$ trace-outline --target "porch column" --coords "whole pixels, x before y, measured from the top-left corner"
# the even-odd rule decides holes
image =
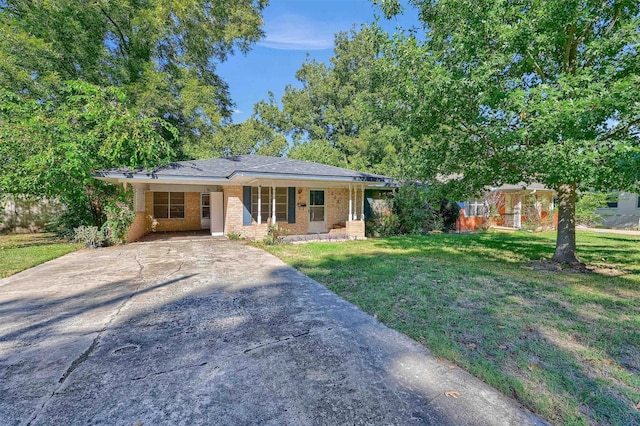
[[[276,220],[276,188],[274,185],[272,188],[272,225],[275,225],[277,221]]]
[[[362,194],[361,203],[361,221],[365,221],[365,190],[364,185],[361,185]]]
[[[515,207],[515,211],[514,224],[516,228],[521,228],[521,221],[522,205],[521,198],[519,195],[517,199],[518,200]]]
[[[258,188],[257,209],[257,223],[260,224],[261,224],[261,187],[259,184]]]
[[[133,187],[134,193],[134,207],[136,212],[145,212],[145,188],[138,185],[134,185]]]
[[[352,210],[353,206],[352,195],[352,188],[350,183],[349,185],[349,209],[348,220],[351,221],[352,219]]]

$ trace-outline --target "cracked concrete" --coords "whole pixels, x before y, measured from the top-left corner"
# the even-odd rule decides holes
[[[520,409],[517,404],[459,369],[452,369],[436,360],[419,344],[388,328],[272,256],[240,242],[198,239],[140,243],[120,247],[76,252],[0,281],[0,424],[15,425],[85,424],[146,425],[269,424],[273,425],[360,424],[514,425],[543,424],[540,420]],[[445,397],[445,391],[459,390],[459,398]]]

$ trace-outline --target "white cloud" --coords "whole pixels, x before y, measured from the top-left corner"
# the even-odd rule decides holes
[[[258,44],[264,47],[283,50],[321,50],[332,48],[334,44],[334,33],[338,31],[331,26],[321,22],[314,22],[302,16],[293,14],[286,14],[276,17],[272,22],[265,25],[265,31],[266,37]]]

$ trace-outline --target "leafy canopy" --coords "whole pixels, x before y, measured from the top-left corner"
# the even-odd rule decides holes
[[[396,127],[413,147],[416,174],[432,181],[439,176],[455,176],[459,194],[478,192],[485,186],[505,183],[540,182],[558,191],[559,218],[555,262],[578,262],[575,247],[575,203],[577,190],[627,188],[638,185],[640,174],[640,80],[637,56],[640,38],[640,3],[634,0],[579,1],[441,0],[409,0],[417,9],[426,30],[424,40],[418,39],[414,33],[399,33],[391,42],[377,65],[377,85],[386,88],[386,95],[369,104],[382,122]],[[397,13],[400,7],[397,0],[378,1],[388,16]]]

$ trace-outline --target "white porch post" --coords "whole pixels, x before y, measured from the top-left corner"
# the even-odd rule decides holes
[[[521,228],[521,219],[522,205],[521,198],[519,195],[517,199],[518,200],[516,205],[515,207],[515,211],[514,224],[516,228]]]
[[[365,190],[364,185],[361,185],[362,194],[361,203],[361,221],[365,221]]]
[[[352,211],[353,207],[352,194],[352,188],[350,183],[349,185],[349,208],[348,221],[351,221],[352,219]]]
[[[276,224],[276,188],[274,185],[272,188],[272,225]]]
[[[261,187],[259,184],[257,191],[258,191],[257,206],[257,223],[261,225]]]

